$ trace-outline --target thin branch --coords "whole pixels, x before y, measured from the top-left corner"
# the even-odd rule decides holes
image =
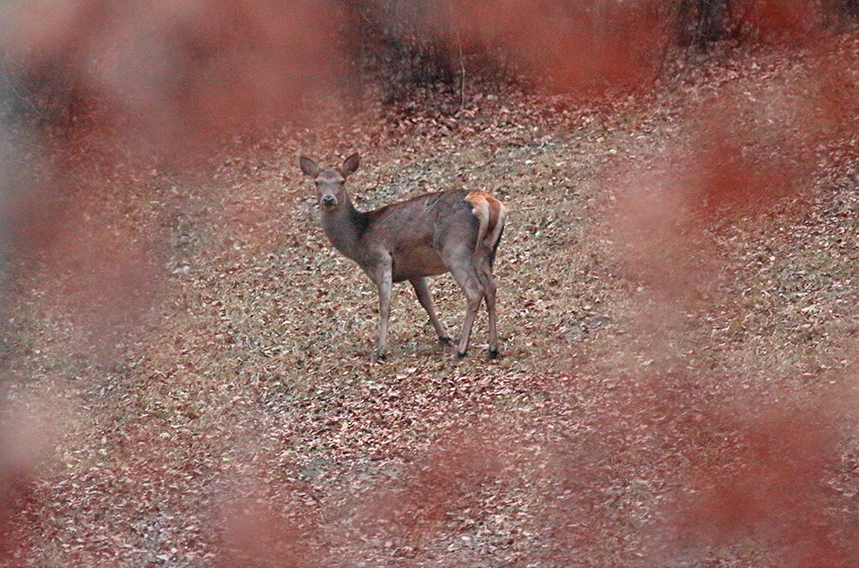
[[[460,110],[464,109],[465,105],[465,92],[466,70],[464,60],[462,41],[458,27],[457,26],[456,33],[460,66],[460,94],[461,98],[460,105]]]

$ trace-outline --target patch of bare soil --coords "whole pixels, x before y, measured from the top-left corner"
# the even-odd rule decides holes
[[[8,283],[9,307],[3,315],[4,479],[18,479],[4,501],[4,566],[675,566],[849,566],[859,563],[856,337],[859,326],[859,221],[856,38],[847,36],[816,50],[730,51],[706,63],[680,59],[653,92],[592,103],[470,85],[465,107],[438,114],[429,103],[385,112],[371,106],[357,116],[322,115],[314,125],[227,144],[206,174],[190,175],[103,151],[68,158],[64,183],[90,188],[67,205],[61,239]],[[331,249],[318,225],[313,193],[296,164],[300,151],[333,165],[353,150],[363,153],[362,169],[349,180],[356,205],[365,210],[427,191],[457,188],[488,190],[511,210],[496,264],[503,357],[484,362],[485,317],[478,318],[470,358],[453,366],[408,288],[396,289],[388,362],[371,362],[377,318],[375,289],[358,268]],[[430,283],[439,313],[453,334],[461,323],[465,300],[446,275]]]

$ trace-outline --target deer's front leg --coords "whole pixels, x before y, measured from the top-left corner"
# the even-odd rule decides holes
[[[379,360],[384,360],[387,355],[387,332],[390,314],[390,310],[392,287],[392,264],[389,257],[387,262],[381,263],[373,268],[372,272],[369,273],[371,278],[378,288],[380,316],[378,344],[374,355],[374,359]]]
[[[415,277],[410,280],[420,304],[426,311],[440,341],[447,343],[451,340],[444,326],[439,319],[434,309],[432,298],[429,292],[428,286],[425,278],[421,277]]]

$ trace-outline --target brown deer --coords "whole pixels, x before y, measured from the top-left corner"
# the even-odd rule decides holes
[[[300,169],[315,181],[323,229],[333,246],[344,255],[357,263],[378,288],[380,311],[379,337],[375,358],[384,359],[387,353],[387,339],[392,283],[408,280],[414,289],[419,302],[426,311],[440,341],[449,342],[450,338],[435,312],[425,277],[450,272],[465,293],[467,308],[455,359],[466,356],[472,327],[481,303],[485,300],[488,313],[489,337],[488,359],[498,357],[498,341],[496,325],[496,286],[492,270],[496,252],[504,227],[506,208],[500,201],[482,192],[457,190],[426,194],[368,212],[360,212],[353,205],[345,189],[345,180],[359,168],[359,155],[355,153],[347,158],[341,166],[321,170],[311,158],[300,156]]]

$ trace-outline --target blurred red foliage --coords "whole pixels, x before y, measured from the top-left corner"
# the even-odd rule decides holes
[[[131,116],[137,129],[151,142],[167,143],[172,152],[182,152],[249,124],[264,126],[297,116],[304,103],[331,88],[338,54],[338,7],[333,1],[292,0],[282,3],[253,0],[229,1],[133,2],[120,5],[103,0],[18,4],[5,10],[10,32],[4,43],[13,67],[26,77],[34,90],[47,86],[47,95],[69,101],[94,99],[124,118]]]
[[[305,513],[307,522],[301,524],[266,505],[261,499],[249,499],[230,502],[223,511],[223,536],[217,566],[224,568],[273,568],[287,566],[291,568],[311,568],[324,565],[319,551],[314,549],[312,532],[307,527],[314,515],[309,511]]]
[[[821,33],[821,25],[823,21],[823,3],[818,0],[792,0],[787,2],[778,0],[741,0],[729,3],[731,15],[741,34],[751,32],[766,41],[808,41]]]
[[[832,408],[818,409],[775,408],[764,413],[746,412],[744,418],[722,419],[713,416],[714,425],[726,426],[737,432],[736,438],[721,444],[714,444],[706,451],[691,456],[690,477],[678,518],[678,531],[682,548],[701,543],[711,546],[733,545],[744,542],[753,542],[764,549],[775,566],[822,567],[854,566],[859,559],[855,539],[842,537],[851,531],[834,507],[834,493],[826,482],[839,458],[836,446],[839,440]]]
[[[465,41],[471,45],[499,47],[531,77],[543,86],[563,91],[594,94],[610,89],[627,89],[639,87],[655,78],[659,62],[655,54],[666,45],[666,28],[656,8],[656,3],[646,2],[629,5],[596,1],[572,2],[517,0],[496,0],[489,2],[456,1],[454,10],[458,28],[463,31]]]

